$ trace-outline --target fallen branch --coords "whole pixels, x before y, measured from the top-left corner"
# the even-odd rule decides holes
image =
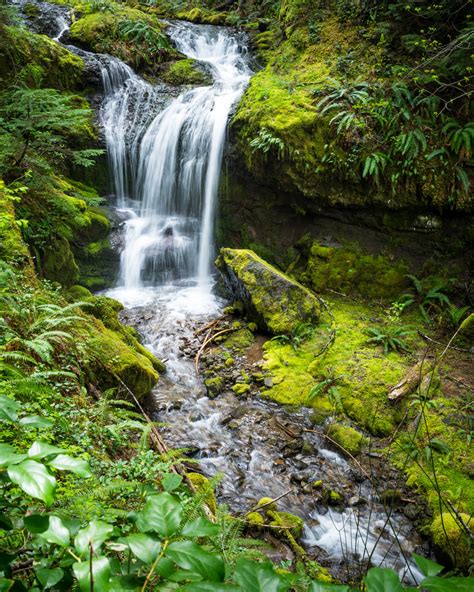
[[[391,401],[398,401],[416,390],[422,381],[434,368],[435,364],[432,362],[427,362],[425,359],[419,362],[409,370],[398,384],[391,388],[388,394],[388,399]]]
[[[254,506],[247,514],[261,509],[273,504],[274,503],[293,492],[295,490],[291,489],[277,497],[263,504]]]
[[[202,327],[198,329],[194,332],[194,335],[197,336],[206,331],[207,330],[211,329],[221,322],[223,320],[226,318],[226,315],[222,315],[222,316],[215,319],[209,323]]]

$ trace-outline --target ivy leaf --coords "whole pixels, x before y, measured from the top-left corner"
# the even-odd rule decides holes
[[[181,521],[182,513],[182,505],[170,494],[166,492],[157,495],[149,496],[142,511],[138,515],[137,522],[137,526],[142,532],[154,531],[164,536],[169,536],[175,533],[178,528]]]
[[[60,546],[69,546],[70,534],[68,529],[59,517],[51,515],[49,518],[49,523],[48,528],[45,532],[41,532],[39,536],[49,543],[56,544]]]
[[[36,576],[45,590],[54,586],[62,579],[64,575],[64,571],[60,568],[49,569],[45,568],[40,568],[36,570]]]
[[[6,421],[13,422],[17,421],[18,417],[17,411],[21,407],[16,401],[4,395],[0,395],[0,420],[4,420]]]
[[[187,523],[182,530],[182,534],[189,537],[194,537],[211,536],[217,534],[219,531],[219,526],[202,517],[197,518],[197,519]]]
[[[24,517],[24,524],[27,529],[30,533],[36,534],[45,532],[48,528],[49,524],[49,516],[42,514],[31,514],[31,515]]]
[[[431,576],[435,576],[439,574],[443,570],[443,566],[440,565],[433,561],[419,555],[413,553],[413,558],[416,564],[425,577]]]
[[[31,446],[28,452],[28,456],[32,459],[38,460],[43,458],[54,454],[56,455],[63,452],[64,450],[55,446],[49,444],[45,442],[35,441]]]
[[[92,578],[94,585],[94,589],[101,592],[107,592],[110,588],[109,582],[111,570],[109,559],[105,557],[92,558]],[[91,590],[91,577],[90,562],[88,561],[73,563],[73,571],[79,583],[80,589],[81,591],[88,592]]]
[[[91,476],[91,473],[88,462],[82,459],[77,459],[68,455],[60,454],[47,464],[57,469],[70,471],[82,477],[87,478]]]
[[[20,419],[19,423],[25,427],[30,428],[37,428],[41,429],[43,428],[47,429],[52,427],[54,425],[52,421],[48,419],[37,415],[32,416],[26,416]]]
[[[93,520],[84,528],[79,531],[74,540],[75,547],[79,552],[81,554],[89,554],[90,550],[91,543],[93,551],[97,551],[105,540],[113,533],[113,526],[105,522],[98,520]]]
[[[288,590],[289,586],[284,584],[278,575],[270,564],[261,564],[245,559],[239,559],[236,564],[235,578],[240,587],[247,592],[281,592]]]
[[[191,541],[178,541],[170,544],[165,554],[174,561],[180,568],[197,573],[203,577],[203,579],[213,581],[221,581],[224,579],[225,571],[224,563],[220,557],[205,550],[197,544]]]
[[[385,568],[371,568],[364,579],[370,592],[403,592],[403,588],[400,582],[398,575],[392,570]]]
[[[164,475],[161,481],[161,484],[165,491],[170,492],[174,491],[182,483],[183,479],[181,475],[174,473],[170,473]]]
[[[10,466],[8,469],[8,474],[12,482],[16,483],[23,491],[31,496],[44,501],[46,505],[51,505],[54,500],[54,494],[56,486],[56,481],[53,475],[52,476],[44,465],[33,460],[26,460],[17,465]]]
[[[121,540],[127,544],[134,555],[139,559],[145,563],[152,563],[157,557],[161,549],[161,543],[145,533],[135,533]]]
[[[18,463],[26,459],[28,455],[24,454],[17,453],[14,447],[9,444],[0,444],[0,466],[5,466]]]

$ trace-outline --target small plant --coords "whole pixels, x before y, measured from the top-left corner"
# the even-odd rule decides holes
[[[368,342],[384,346],[383,347],[384,356],[386,355],[391,351],[407,352],[410,351],[405,339],[407,337],[413,334],[415,331],[408,326],[395,326],[389,325],[383,328],[372,327],[367,329],[367,333],[369,336]]]
[[[304,341],[308,340],[314,333],[315,329],[314,325],[310,323],[299,323],[295,328],[289,336],[284,334],[273,337],[271,341],[277,341],[283,344],[289,344],[296,351],[300,348]]]
[[[266,155],[272,150],[276,150],[278,158],[282,158],[284,156],[285,148],[285,144],[282,139],[275,136],[265,127],[262,127],[259,131],[257,136],[250,141],[250,146],[253,153],[260,152]]]
[[[428,322],[431,320],[430,315],[433,311],[439,312],[443,308],[451,305],[450,301],[445,292],[447,286],[444,282],[438,281],[435,285],[431,286],[420,280],[416,276],[408,274],[406,277],[410,280],[415,292],[403,294],[399,300],[406,307],[416,304],[423,318]]]

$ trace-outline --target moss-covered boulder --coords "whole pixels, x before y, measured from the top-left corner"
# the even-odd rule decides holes
[[[196,85],[194,86],[208,85],[212,84],[212,77],[207,73],[203,69],[194,59],[184,59],[170,63],[162,73],[160,77],[167,83],[175,86],[184,85]]]
[[[469,535],[457,517],[447,512],[443,512],[434,519],[431,526],[431,533],[435,544],[439,549],[445,558],[449,559],[452,566],[460,568],[466,568],[468,567],[472,549]],[[466,526],[472,530],[472,517],[466,514],[460,514],[460,517]]]
[[[52,241],[44,250],[44,257],[42,271],[47,279],[58,282],[67,287],[76,284],[79,277],[79,268],[76,263],[68,241],[64,237],[60,236]]]
[[[319,316],[320,308],[318,300],[310,291],[275,268],[256,255],[253,251],[227,248],[223,248],[216,263],[229,290],[235,298],[241,300],[244,304],[249,318],[257,323],[261,329],[275,335],[291,333],[297,325],[306,322],[315,322]]]
[[[365,439],[358,431],[351,427],[337,424],[331,424],[327,430],[327,435],[346,451],[353,455],[359,454],[365,442]]]

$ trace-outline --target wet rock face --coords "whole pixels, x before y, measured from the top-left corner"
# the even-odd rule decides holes
[[[256,322],[261,329],[272,334],[287,334],[292,332],[298,324],[315,322],[319,316],[320,308],[317,298],[308,290],[263,260],[250,250],[223,248],[216,264],[222,275],[227,288],[234,298],[242,301],[249,317]]]

